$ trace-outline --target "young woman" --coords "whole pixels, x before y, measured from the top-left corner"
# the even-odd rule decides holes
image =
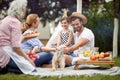
[[[35,65],[38,67],[40,67],[44,64],[49,64],[51,62],[52,58],[52,56],[53,56],[51,52],[53,52],[57,49],[53,48],[51,48],[45,47],[39,39],[38,37],[33,37],[35,38],[31,38],[23,42],[21,48],[22,46],[22,48],[26,53],[28,50],[32,50],[35,46],[38,46],[38,52],[39,58],[34,60]],[[22,29],[24,36],[26,34],[36,32],[34,31],[38,28],[40,21],[40,19],[38,15],[36,14],[29,14],[26,19],[26,20],[23,24]]]

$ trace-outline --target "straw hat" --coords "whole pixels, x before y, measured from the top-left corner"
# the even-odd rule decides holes
[[[87,18],[85,16],[78,12],[73,12],[71,16],[70,15],[70,19],[74,17],[78,17],[82,19],[83,20],[83,24],[86,24],[87,22]]]

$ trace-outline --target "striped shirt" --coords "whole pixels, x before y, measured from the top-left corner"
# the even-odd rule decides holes
[[[32,38],[24,42],[23,42],[21,46],[24,51],[27,52],[28,50],[32,50],[35,46],[38,46],[38,50],[40,50],[42,46],[44,46],[41,41],[40,41],[38,37],[34,37],[36,38]],[[28,30],[23,33],[23,34],[32,33],[34,31]]]
[[[21,34],[21,27],[20,29],[21,25],[20,21],[16,18],[11,16],[8,16],[6,17],[2,20],[0,22],[0,66],[1,68],[5,67],[8,63],[10,59],[10,57],[3,49],[4,46],[16,47],[20,47],[21,41],[21,37],[19,36],[23,36]]]

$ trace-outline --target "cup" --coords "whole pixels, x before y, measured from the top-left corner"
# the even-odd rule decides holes
[[[96,52],[99,52],[99,47],[94,47],[94,51]]]

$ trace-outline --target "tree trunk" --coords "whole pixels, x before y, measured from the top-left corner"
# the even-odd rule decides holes
[[[77,12],[78,12],[82,13],[82,0],[77,0]]]
[[[118,18],[114,18],[114,26],[113,39],[113,57],[117,57],[118,53],[118,28],[119,24],[118,26],[119,22]]]
[[[118,12],[118,9],[119,11],[118,6],[118,0],[113,0],[114,6],[114,26],[113,39],[113,57],[117,57],[118,55],[118,29],[119,25],[118,14],[117,16]]]

